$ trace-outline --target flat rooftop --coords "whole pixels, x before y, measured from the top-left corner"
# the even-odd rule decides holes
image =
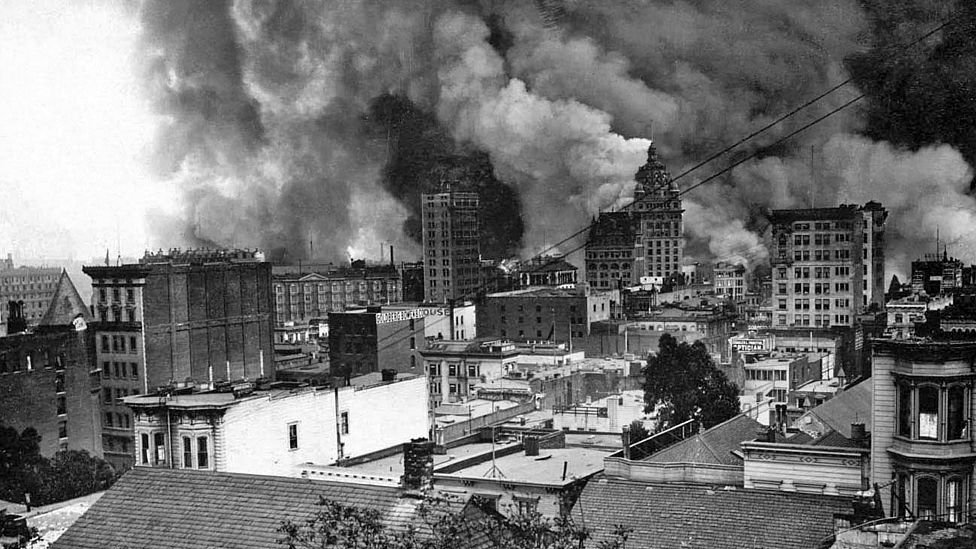
[[[460,479],[477,479],[496,478],[502,481],[547,485],[562,485],[578,478],[584,478],[604,470],[604,459],[611,451],[595,448],[571,447],[562,449],[540,449],[538,456],[526,456],[524,451],[496,458],[493,462],[490,458],[453,473],[440,474],[435,471],[435,475]],[[564,463],[566,467],[566,478],[562,479]]]
[[[361,475],[378,475],[394,477],[399,477],[404,473],[403,452],[395,454],[374,460],[358,464],[339,467],[335,466],[329,467],[336,470]],[[490,442],[478,443],[465,444],[448,450],[446,454],[434,454],[433,459],[435,468],[462,459],[490,451],[492,446]],[[496,451],[513,445],[514,443],[495,445]]]

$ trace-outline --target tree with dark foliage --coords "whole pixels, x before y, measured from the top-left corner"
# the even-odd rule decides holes
[[[690,419],[698,420],[705,429],[732,418],[739,413],[739,390],[714,363],[703,344],[697,341],[692,344],[680,343],[671,335],[665,334],[660,338],[658,354],[650,356],[644,372],[645,410],[649,412],[658,408],[659,414],[658,432],[667,429]]]
[[[25,502],[25,494],[30,494],[32,504],[39,506],[85,495],[109,488],[118,477],[116,471],[103,459],[89,455],[87,451],[71,450],[58,451],[51,460],[40,455],[40,437],[35,429],[27,428],[19,433],[11,427],[0,425],[0,499],[15,502]]]
[[[401,530],[393,530],[384,524],[382,515],[377,510],[357,508],[322,498],[319,503],[320,510],[311,518],[303,522],[283,521],[277,532],[284,535],[277,542],[291,549],[457,549],[469,547],[488,547],[512,549],[581,549],[590,535],[587,529],[577,525],[568,517],[549,519],[534,511],[505,517],[491,510],[478,514],[458,512],[459,504],[443,497],[425,494],[419,508],[420,523]],[[630,530],[617,526],[611,538],[598,544],[597,549],[623,549]],[[476,508],[482,503],[475,497],[472,502]]]

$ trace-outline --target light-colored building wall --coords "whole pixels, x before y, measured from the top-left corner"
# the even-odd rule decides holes
[[[335,461],[338,457],[335,398],[331,391],[306,391],[298,394],[274,395],[263,395],[232,407],[226,412],[222,427],[222,435],[225,442],[222,471],[240,473],[288,476],[300,465],[307,462],[319,463]],[[292,424],[297,430],[297,448],[291,449],[289,429]]]
[[[410,441],[415,438],[427,438],[430,434],[430,417],[428,411],[427,381],[423,375],[414,378],[361,389],[345,388],[339,390],[339,429],[344,457],[356,457]],[[343,432],[343,413],[348,414],[348,432]]]

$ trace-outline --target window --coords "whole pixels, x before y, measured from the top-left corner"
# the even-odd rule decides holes
[[[945,498],[947,521],[958,523],[964,521],[963,506],[963,502],[964,496],[962,479],[956,478],[947,481]]]
[[[155,461],[157,465],[166,463],[166,453],[165,438],[163,433],[157,433],[159,432],[153,434],[155,453],[154,451]]]
[[[138,372],[138,364],[136,363],[130,363],[131,373],[131,377],[134,379],[138,379],[139,375]]]
[[[345,411],[340,414],[340,432],[344,435],[349,434],[349,415],[348,411]]]
[[[141,436],[141,464],[149,464],[149,450],[150,442],[148,434],[143,433]]]
[[[917,501],[916,513],[919,518],[933,518],[937,515],[938,489],[938,479],[930,477],[921,477],[917,479],[916,489],[916,503]]]
[[[295,450],[299,448],[298,443],[298,428],[297,423],[288,424],[289,450]]]
[[[192,468],[192,455],[193,451],[192,446],[192,439],[187,436],[182,437],[183,461],[183,468]]]
[[[208,437],[204,436],[202,437],[197,437],[197,468],[204,469],[209,468],[209,460]]]
[[[129,339],[129,352],[132,353],[136,353],[137,351],[136,338],[135,336],[130,336]]]
[[[923,439],[938,439],[938,418],[939,396],[937,387],[929,385],[924,385],[919,388],[918,393],[918,438]]]
[[[109,338],[107,335],[103,335],[102,337],[101,335],[101,351],[104,352],[109,352],[110,350],[109,342]]]
[[[911,410],[912,392],[911,387],[907,384],[900,384],[898,387],[898,408],[899,412],[898,421],[898,435],[907,437],[911,437]]]
[[[961,385],[951,385],[947,392],[947,411],[948,415],[947,422],[947,440],[954,440],[966,438],[965,404],[965,388]]]
[[[105,412],[105,423],[106,427],[113,427],[113,413],[109,412]]]

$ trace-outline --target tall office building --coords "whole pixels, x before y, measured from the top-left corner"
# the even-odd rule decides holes
[[[22,302],[23,317],[29,327],[37,326],[48,309],[54,296],[61,285],[72,283],[62,268],[14,266],[13,258],[9,253],[5,260],[0,261],[0,323],[5,325],[7,321],[7,303],[11,301]],[[0,326],[0,333],[5,333],[4,326]]]
[[[863,311],[869,302],[883,301],[884,259],[884,222],[887,212],[878,203],[870,202],[863,207],[848,205],[832,208],[774,210],[771,216],[773,249],[771,255],[773,283],[773,330],[801,327],[852,327],[857,314]]]
[[[480,273],[479,221],[478,217],[479,199],[475,192],[447,191],[422,195],[423,248],[425,264],[424,277],[425,301],[432,303],[446,303],[456,299],[472,298],[479,288]]]
[[[634,192],[634,202],[629,209],[637,212],[641,219],[642,229],[640,233],[640,241],[644,256],[643,271],[638,276],[667,277],[674,273],[680,272],[684,246],[682,201],[679,196],[679,191],[667,169],[658,158],[656,149],[652,143],[649,148],[647,162],[641,166],[635,176],[637,184]],[[634,265],[641,266],[639,261]]]
[[[120,400],[128,395],[153,393],[161,386],[217,383],[274,376],[273,333],[274,310],[271,289],[271,267],[258,252],[234,250],[172,250],[147,255],[137,264],[85,267],[83,271],[92,278],[93,288],[92,308],[96,361],[102,372],[104,450],[107,459],[116,464],[132,465],[132,423],[117,424],[119,415],[128,413],[128,408]]]

